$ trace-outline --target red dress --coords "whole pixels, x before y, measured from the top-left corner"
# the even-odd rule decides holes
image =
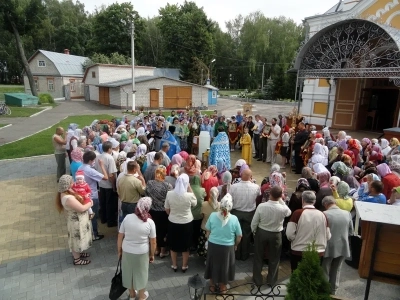
[[[391,173],[382,178],[382,182],[384,186],[383,189],[382,193],[386,196],[386,199],[389,199],[391,195],[393,188],[400,186],[400,178],[396,175],[393,173]]]

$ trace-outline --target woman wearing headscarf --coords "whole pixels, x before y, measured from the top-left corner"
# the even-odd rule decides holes
[[[200,233],[200,229],[202,220],[201,209],[204,200],[207,196],[206,190],[202,187],[200,182],[201,180],[199,176],[194,176],[190,178],[190,186],[193,192],[196,197],[197,201],[196,205],[191,208],[191,210],[193,217],[192,225],[193,227],[192,243],[191,247],[193,250],[197,250]]]
[[[292,195],[289,201],[289,202],[288,206],[292,213],[296,210],[302,208],[302,195],[303,191],[311,190],[310,184],[309,183],[306,178],[302,178],[298,179],[295,192]],[[287,220],[290,218],[289,216]]]
[[[382,193],[385,195],[386,199],[389,199],[391,195],[393,189],[399,186],[400,186],[400,178],[391,171],[389,167],[386,163],[383,163],[377,166],[377,170],[383,184],[383,189]]]
[[[167,168],[167,174],[170,174],[171,167],[174,165],[178,165],[179,169],[181,167],[184,160],[183,160],[182,156],[179,155],[181,154],[176,154],[172,156],[171,161],[171,162]]]
[[[235,184],[241,182],[241,176],[244,170],[249,169],[251,168],[246,164],[245,164],[240,167],[239,174],[238,174],[239,176],[234,178],[232,182],[232,184]],[[252,183],[256,183],[256,181],[253,177],[251,180]],[[237,170],[237,168],[234,169]]]
[[[200,174],[196,166],[196,156],[194,155],[189,155],[187,159],[186,160],[185,166],[180,171],[186,174],[190,177],[196,175],[200,175]]]
[[[365,162],[367,161],[367,150],[370,146],[371,145],[371,141],[367,138],[363,138],[361,141],[361,148],[360,155],[364,163]]]
[[[351,139],[349,140],[348,141],[348,146],[347,153],[345,151],[345,154],[348,154],[348,152],[350,152],[354,155],[350,155],[350,156],[352,159],[353,166],[357,166],[358,164],[358,160],[360,153],[359,146],[356,140],[355,139]]]
[[[225,293],[227,289],[226,285],[229,281],[233,281],[235,277],[235,251],[242,238],[242,230],[238,218],[230,213],[233,206],[231,194],[226,194],[221,201],[219,211],[211,213],[211,214],[205,226],[208,237],[208,243],[206,267],[204,278],[210,280],[210,291],[215,293],[216,289],[215,284],[219,283],[219,292]]]
[[[83,198],[81,197],[72,190],[73,178],[67,174],[60,177],[58,185],[58,192],[56,198],[56,206],[59,213],[65,211],[67,221],[68,239],[68,244],[74,259],[74,265],[87,265],[92,261],[85,259],[90,256],[88,253],[84,253],[85,250],[89,249],[92,244],[92,228],[87,210],[92,207],[93,203],[91,200],[89,203],[83,204]]]
[[[197,204],[197,199],[192,190],[189,184],[189,176],[186,174],[181,174],[177,179],[174,190],[168,192],[165,202],[165,208],[166,212],[169,216],[168,236],[167,238],[170,249],[172,263],[171,267],[176,273],[177,269],[177,252],[181,252],[183,257],[182,268],[182,272],[186,272],[188,268],[189,251],[192,240],[193,228],[191,223],[194,219],[190,208]]]
[[[157,166],[153,165],[155,156],[157,152],[153,151],[148,153],[147,153],[146,157],[146,161],[143,165],[142,169],[141,170],[143,174],[144,174],[148,167],[152,166],[152,164],[155,171],[156,167]]]
[[[164,166],[160,165],[155,171],[155,180],[149,180],[146,184],[145,194],[152,199],[152,203],[150,213],[154,222],[156,226],[157,244],[157,249],[155,253],[156,256],[160,255],[160,259],[167,256],[170,254],[166,250],[166,241],[168,225],[168,216],[165,210],[165,199],[167,195],[168,191],[172,190],[172,187],[169,183],[165,182],[166,170]]]
[[[176,181],[178,177],[180,174],[180,170],[181,168],[177,165],[172,165],[170,171],[169,175],[165,177],[165,182],[169,183],[172,187],[173,188],[175,188]]]
[[[182,151],[178,153],[183,159],[183,161],[186,161],[189,156],[189,155],[186,151]]]
[[[127,215],[124,219],[119,230],[117,246],[118,246],[118,255],[121,259],[122,278],[122,283],[125,288],[129,289],[130,299],[135,299],[138,291],[139,295],[139,299],[143,300],[147,299],[149,295],[146,288],[148,282],[149,264],[153,262],[156,248],[156,231],[155,224],[149,213],[153,200],[149,197],[144,197],[139,200],[134,213]]]
[[[329,171],[325,171],[327,172],[318,173],[317,177],[319,181],[320,187],[319,191],[316,193],[316,197],[315,208],[323,212],[324,208],[322,205],[322,201],[324,197],[328,196],[332,196],[332,191],[330,185],[330,181],[331,175]]]
[[[225,133],[227,130],[227,126],[225,122],[223,121],[223,117],[222,116],[218,117],[218,119],[216,123],[215,121],[214,128],[214,136],[215,138],[218,134],[219,133],[218,128],[222,127],[222,128]]]
[[[372,162],[366,162],[364,165],[364,170],[362,170],[357,174],[355,174],[355,178],[359,181],[361,182],[366,175],[371,174],[376,174],[377,176],[378,172],[377,169],[374,163]]]
[[[313,154],[310,160],[310,166],[311,168],[316,164],[318,163],[323,165],[324,166],[328,165],[328,158],[323,147],[324,146],[319,143],[316,143],[314,146],[313,150]]]
[[[229,190],[232,183],[232,176],[231,172],[227,171],[225,171],[222,175],[221,179],[222,183],[222,184],[218,186],[219,197],[218,200],[219,202],[228,192],[229,194]]]
[[[390,143],[391,150],[389,152],[386,156],[386,159],[390,161],[391,160],[391,156],[400,154],[399,153],[400,143],[398,139],[396,138],[391,138]]]
[[[352,210],[353,206],[353,200],[349,195],[350,189],[349,185],[345,182],[344,181],[340,181],[337,185],[338,186],[332,185],[331,184],[332,194],[336,201],[336,205],[343,210],[349,211],[350,212]]]
[[[208,198],[209,195],[209,192],[212,187],[218,187],[219,183],[217,176],[218,171],[216,166],[212,165],[210,166],[209,166],[207,170],[202,174],[201,179],[201,185],[205,190]]]
[[[347,150],[347,146],[346,133],[347,132],[341,131],[338,133],[338,137],[337,142],[338,146],[343,148],[343,150]]]
[[[302,170],[302,178],[308,179],[307,180],[312,190],[317,193],[319,190],[319,183],[317,179],[314,176],[312,169],[308,167],[304,167]]]
[[[75,174],[78,169],[83,163],[83,152],[79,149],[78,148],[71,151],[71,159],[72,161],[70,165],[70,171],[74,181],[75,181]]]
[[[381,150],[383,155],[386,157],[390,151],[391,149],[390,144],[389,146],[389,141],[386,139],[382,138],[380,141]]]
[[[344,162],[340,161],[341,162],[335,162],[332,166],[332,168],[331,168],[334,173],[334,175],[338,177],[342,180],[343,178],[344,177],[349,175],[351,170]]]
[[[198,248],[197,252],[200,257],[202,257],[206,258],[207,256],[206,242],[207,242],[206,228],[205,226],[211,213],[219,211],[218,210],[220,205],[218,201],[219,195],[218,189],[214,187],[210,189],[210,195],[203,203],[201,209],[202,221],[200,234],[198,242]]]
[[[230,169],[227,166],[226,162],[223,158],[219,158],[218,157],[216,166],[218,171],[217,175],[219,182],[219,184],[222,184],[221,178],[222,180],[222,175],[227,171]]]
[[[372,162],[376,165],[380,164],[382,162],[383,158],[383,154],[382,154],[380,146],[376,145],[374,145],[368,150],[367,151],[367,161]]]

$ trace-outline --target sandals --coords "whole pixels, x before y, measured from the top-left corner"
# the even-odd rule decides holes
[[[88,253],[83,252],[81,253],[80,254],[80,258],[86,258],[90,257],[90,254]]]
[[[187,270],[188,270],[189,266],[183,267],[183,265],[181,269],[184,274]]]
[[[176,272],[177,272],[177,266],[175,266],[171,265],[171,269],[175,270],[173,271]]]
[[[90,264],[90,262],[92,261],[79,258],[75,258],[73,264],[76,265],[86,265]]]

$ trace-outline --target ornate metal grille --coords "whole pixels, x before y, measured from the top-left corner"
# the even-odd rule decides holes
[[[330,29],[323,34],[310,45],[306,51],[301,62],[299,73],[299,77],[387,77],[400,77],[400,54],[398,46],[395,40],[380,26],[369,21],[357,20],[341,24],[336,27]]]
[[[278,284],[272,287],[268,285],[257,286],[253,283],[248,282],[240,285],[229,288],[224,294],[216,293],[204,293],[204,300],[207,298],[207,295],[215,295],[215,300],[234,300],[240,297],[252,298],[260,300],[271,300],[284,299],[286,294],[282,289],[287,286],[284,284]],[[233,291],[234,289],[246,287],[246,286],[250,286],[250,291],[247,293],[242,293]],[[263,290],[266,289],[266,291]]]

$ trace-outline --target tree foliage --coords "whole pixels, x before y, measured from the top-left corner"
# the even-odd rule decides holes
[[[268,18],[258,11],[245,16],[240,15],[226,23],[226,30],[222,30],[216,22],[208,18],[202,7],[197,6],[195,2],[187,1],[180,5],[167,4],[159,9],[159,15],[152,18],[142,18],[130,2],[112,4],[108,6],[102,6],[91,14],[85,10],[84,1],[66,0],[8,0],[0,2],[0,20],[3,25],[0,29],[0,66],[7,65],[8,77],[20,76],[24,67],[18,49],[15,45],[15,36],[10,22],[5,16],[11,16],[19,33],[25,55],[27,59],[38,49],[60,52],[67,48],[71,54],[90,57],[92,62],[109,63],[130,63],[131,49],[131,22],[135,23],[135,62],[140,65],[159,67],[180,68],[182,79],[198,83],[206,80],[210,70],[213,84],[221,88],[259,90],[262,84],[263,65],[264,67],[264,87],[268,78],[273,80],[273,98],[294,98],[296,76],[287,73],[296,51],[303,37],[303,27],[284,17]],[[5,80],[5,76],[0,76],[0,81]],[[211,67],[209,63],[216,58]]]

